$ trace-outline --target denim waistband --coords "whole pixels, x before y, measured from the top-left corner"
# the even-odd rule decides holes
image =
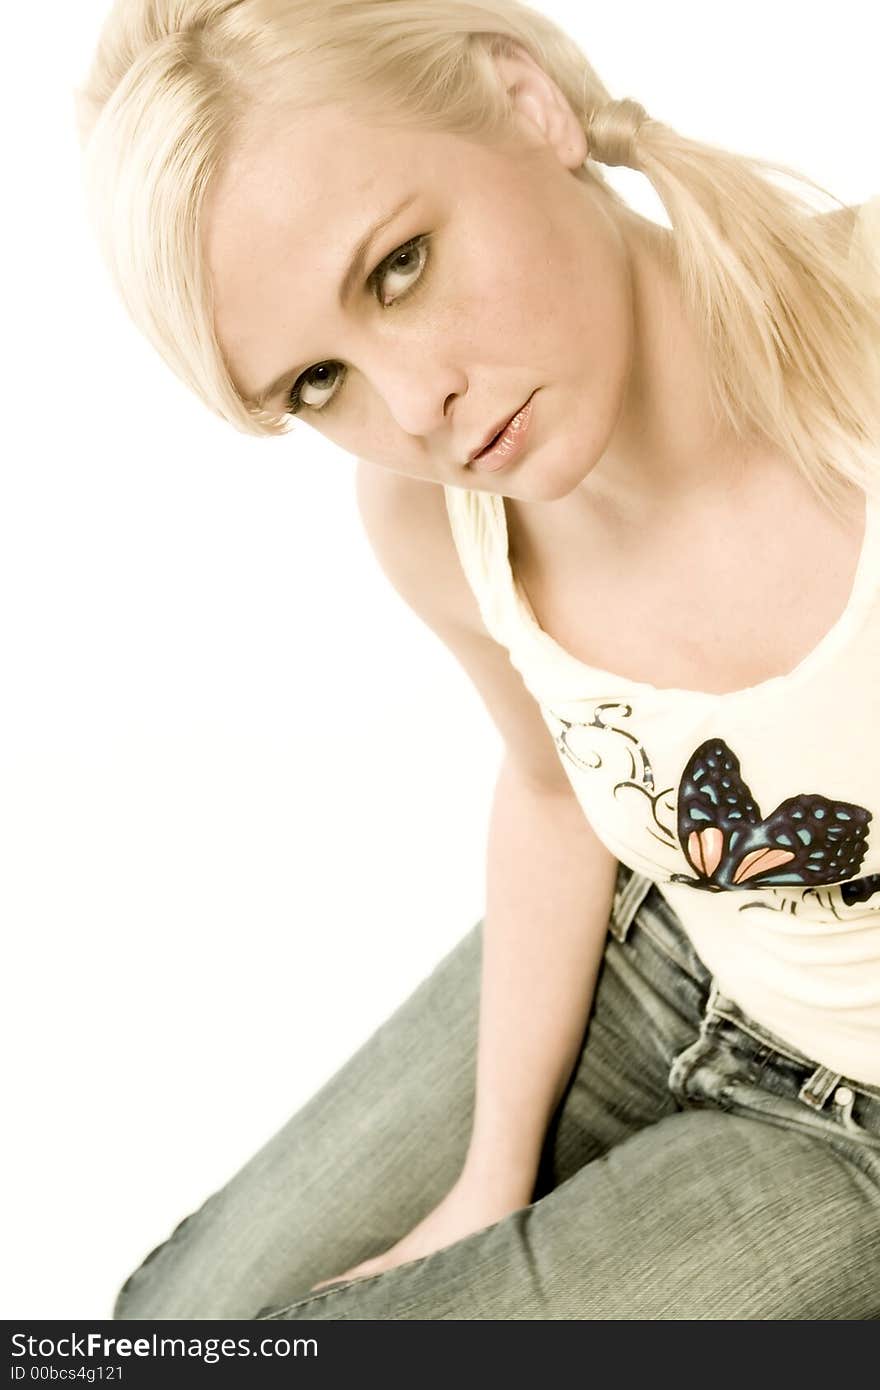
[[[618,941],[625,942],[636,920],[655,945],[702,986],[706,998],[703,1030],[728,1041],[749,1071],[757,1074],[772,1065],[780,1082],[795,1088],[798,1100],[817,1112],[831,1108],[847,1122],[855,1104],[871,1129],[880,1136],[880,1087],[843,1074],[806,1055],[762,1025],[751,1019],[739,1005],[720,990],[713,976],[698,955],[679,918],[652,880],[620,864],[614,893],[609,930]]]

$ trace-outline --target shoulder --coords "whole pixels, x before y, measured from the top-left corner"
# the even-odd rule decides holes
[[[358,458],[356,470],[356,484],[358,501],[369,507],[380,506],[383,512],[401,516],[415,516],[425,523],[436,527],[440,516],[445,512],[444,490],[441,485],[413,478]]]
[[[356,472],[357,502],[364,529],[384,573],[408,604],[434,628],[440,624],[484,632],[477,603],[463,572],[452,533],[443,486],[402,475],[359,459]]]
[[[498,643],[486,629],[474,595],[462,569],[452,532],[443,485],[414,480],[359,460],[356,477],[358,505],[364,528],[381,568],[399,595],[443,642],[474,685],[501,736],[509,763],[532,788],[570,799],[570,784],[536,701],[526,687],[520,672],[512,666],[507,649]]]

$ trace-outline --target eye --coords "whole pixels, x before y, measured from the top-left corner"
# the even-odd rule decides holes
[[[382,285],[387,276],[395,276],[403,280],[402,291],[380,300],[384,307],[388,307],[407,293],[412,284],[419,280],[427,262],[427,235],[421,235],[404,244],[383,261],[371,277],[371,285],[375,288]]]
[[[342,372],[341,364],[326,361],[310,368],[298,378],[288,397],[288,412],[296,414],[303,405],[315,410],[322,409],[333,397],[338,380]]]
[[[368,282],[382,307],[389,308],[409,294],[417,282],[421,280],[428,260],[428,234],[423,234],[412,239],[391,253],[371,275]],[[337,395],[345,374],[344,368],[337,362],[327,361],[308,368],[296,381],[288,396],[287,413],[296,415],[303,406],[315,411],[323,410]],[[389,295],[383,292],[388,280],[402,282],[402,286],[393,286]]]

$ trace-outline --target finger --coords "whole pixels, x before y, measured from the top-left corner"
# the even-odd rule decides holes
[[[331,1284],[345,1282],[350,1276],[348,1273],[334,1278],[320,1281],[311,1287],[310,1291],[323,1288]]]

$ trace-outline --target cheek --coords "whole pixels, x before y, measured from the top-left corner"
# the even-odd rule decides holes
[[[366,461],[382,466],[393,467],[400,461],[401,447],[400,435],[383,404],[363,383],[349,381],[348,386],[350,394],[343,409],[334,417],[328,415],[326,419],[306,422],[331,444],[350,454],[363,457]]]
[[[579,257],[560,270],[553,299],[553,329],[560,347],[571,353],[572,364],[592,378],[611,382],[625,372],[632,353],[633,329],[631,295],[626,268],[613,257],[597,256],[591,260]]]
[[[447,344],[446,351],[455,355],[464,368],[509,363],[530,357],[529,346],[542,338],[552,316],[541,274],[527,259],[520,260],[500,254],[491,261],[471,263],[437,304],[432,326],[438,341]]]
[[[444,307],[443,320],[460,344],[467,325],[475,346],[493,360],[558,363],[561,355],[581,364],[598,351],[618,357],[630,337],[630,310],[625,268],[609,247],[584,245],[583,238],[564,231],[555,234],[543,226],[528,228],[526,236],[497,238],[496,254],[477,266],[469,259],[467,272],[459,282],[459,293],[451,293]]]

